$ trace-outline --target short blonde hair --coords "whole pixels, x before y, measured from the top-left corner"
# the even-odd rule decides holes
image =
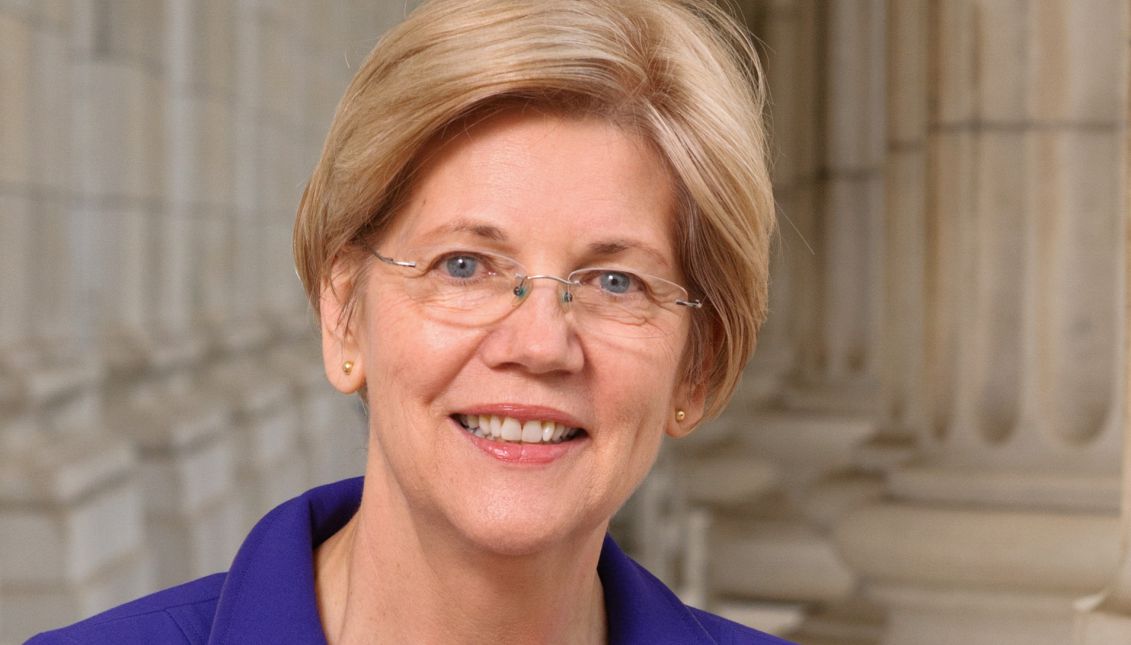
[[[361,243],[387,224],[410,187],[426,151],[442,141],[449,128],[470,118],[516,104],[609,119],[647,138],[670,166],[679,194],[676,228],[681,264],[692,293],[705,297],[705,308],[694,313],[685,366],[687,380],[707,387],[707,417],[717,414],[729,399],[756,344],[757,332],[766,315],[769,249],[775,221],[767,158],[763,80],[757,57],[744,29],[710,0],[433,0],[424,4],[383,37],[356,74],[338,106],[321,157],[310,178],[297,213],[293,239],[296,267],[316,313],[334,261],[361,252]],[[355,304],[357,293],[338,295]]]

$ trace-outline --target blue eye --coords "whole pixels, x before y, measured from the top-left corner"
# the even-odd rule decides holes
[[[454,255],[444,260],[443,265],[445,271],[452,277],[465,279],[474,277],[477,272],[479,265],[479,260],[473,256],[467,255]]]
[[[599,277],[599,284],[601,289],[612,294],[626,294],[634,288],[634,276],[628,273],[609,271],[605,271]]]

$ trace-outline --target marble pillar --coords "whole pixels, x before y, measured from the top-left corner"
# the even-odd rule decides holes
[[[1076,604],[1077,614],[1074,644],[1083,645],[1097,645],[1110,643],[1131,642],[1131,444],[1131,407],[1123,405],[1123,423],[1122,496],[1120,532],[1121,536],[1119,565],[1108,576],[1108,581],[1102,592],[1079,599]],[[1124,23],[1122,73],[1126,89],[1131,82],[1131,22],[1131,2],[1123,8],[1122,18]],[[1125,246],[1122,250],[1123,321],[1125,326],[1131,317],[1128,306],[1131,301],[1131,256]],[[1131,353],[1126,345],[1131,339],[1124,326],[1123,341],[1123,380],[1121,385],[1125,403],[1131,381]],[[1125,101],[1123,116],[1124,149],[1122,163],[1125,178],[1130,170],[1128,149],[1131,145],[1131,138],[1127,135],[1131,114],[1131,101]],[[1125,191],[1122,204],[1124,240],[1131,240],[1131,208]]]
[[[224,164],[225,84],[214,75],[225,64],[231,37],[225,30],[225,16],[203,1],[174,0],[149,7],[151,25],[143,25],[161,77],[152,85],[153,96],[145,102],[159,128],[151,136],[158,148],[150,165],[158,171],[145,182],[153,192],[145,242],[129,245],[129,253],[147,252],[142,273],[148,278],[140,307],[144,321],[139,330],[135,364],[124,366],[113,396],[115,425],[127,430],[141,454],[146,507],[146,530],[155,558],[157,584],[171,585],[226,567],[239,536],[233,490],[234,451],[227,430],[231,414],[222,401],[199,382],[197,371],[207,352],[206,336],[200,328],[199,303],[193,296],[195,254],[191,242],[206,217],[207,204],[231,191],[225,188],[230,164]]]
[[[91,273],[114,270],[105,261],[106,229],[129,220],[141,197],[118,164],[100,158],[95,151],[100,134],[112,138],[122,133],[110,125],[111,133],[93,132],[86,117],[109,106],[106,94],[120,85],[98,91],[94,80],[121,81],[135,91],[141,88],[135,65],[113,57],[112,38],[84,7],[63,2],[9,3],[0,6],[0,27],[5,55],[0,104],[0,194],[5,203],[0,248],[14,274],[6,275],[0,341],[1,386],[0,423],[0,538],[5,555],[0,564],[0,641],[20,641],[35,630],[73,619],[138,594],[149,586],[150,570],[141,527],[140,489],[135,452],[129,442],[108,430],[101,393],[109,374],[104,352],[105,313],[93,305],[110,292],[90,277]]]
[[[727,413],[677,445],[676,500],[683,500],[685,563],[703,563],[706,574],[685,566],[686,595],[729,617],[773,632],[788,633],[805,625],[804,636],[868,632],[872,616],[832,619],[823,608],[843,605],[856,588],[856,578],[835,550],[828,533],[838,516],[880,493],[879,480],[858,470],[857,451],[877,430],[871,413],[876,407],[879,359],[877,342],[883,255],[883,115],[884,5],[876,2],[822,3],[805,0],[775,0],[745,14],[764,41],[777,145],[775,167],[780,236],[771,291],[776,302],[748,375]],[[853,271],[836,263],[851,256]]]
[[[315,160],[341,90],[379,34],[404,14],[369,2],[338,3],[328,12],[321,3],[196,0],[130,1],[0,0],[0,547],[0,643],[21,642],[35,631],[63,624],[168,584],[225,568],[246,528],[274,503],[309,486],[359,472],[364,456],[364,424],[352,399],[335,394],[324,382],[309,313],[289,259],[290,224],[303,180]]]
[[[1104,585],[1117,560],[1122,391],[1122,226],[1127,185],[1123,125],[1126,113],[1125,30],[1122,2],[1010,2],[955,0],[933,4],[930,61],[935,96],[930,97],[925,232],[928,245],[926,342],[929,404],[918,431],[923,458],[893,469],[886,480],[888,499],[856,510],[838,524],[837,541],[844,556],[864,581],[864,595],[887,610],[883,643],[1066,643],[1072,638],[1075,599]]]
[[[926,361],[927,298],[926,281],[928,263],[926,201],[928,155],[927,126],[929,3],[925,0],[887,0],[887,100],[884,215],[883,224],[885,248],[883,274],[879,380],[880,384],[877,436],[859,451],[862,467],[883,472],[916,454],[916,431],[924,425],[927,406],[929,373]]]

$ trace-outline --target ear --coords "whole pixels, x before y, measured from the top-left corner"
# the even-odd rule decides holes
[[[695,430],[705,414],[706,388],[705,383],[696,383],[684,382],[677,387],[673,400],[675,405],[670,414],[666,429],[667,434],[676,439],[685,437]],[[681,421],[678,417],[678,411],[685,412]]]
[[[356,312],[346,312],[348,297],[356,286],[351,283],[357,273],[347,261],[338,258],[332,267],[329,280],[324,281],[320,288],[319,312],[321,329],[324,369],[329,382],[339,391],[346,394],[357,392],[365,383],[365,364],[357,331],[361,323]]]

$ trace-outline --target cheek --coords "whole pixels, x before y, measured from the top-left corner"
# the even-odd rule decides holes
[[[407,396],[434,398],[458,373],[470,358],[481,335],[479,331],[458,329],[431,322],[417,311],[417,304],[407,299],[392,298],[383,300],[374,299],[368,315],[365,339],[369,380],[376,386],[375,397],[382,398],[386,393],[400,392],[400,400],[392,403],[407,403]]]
[[[638,342],[605,347],[595,351],[591,356],[596,364],[593,369],[595,390],[593,401],[603,401],[606,417],[622,428],[636,426],[638,436],[656,434],[658,439],[663,433],[667,413],[672,403],[678,377],[682,348],[665,339],[658,339],[646,346]]]
[[[643,387],[655,388],[661,383],[670,385],[675,382],[681,361],[685,342],[680,342],[679,337],[669,336],[642,341],[634,340],[607,339],[588,356],[590,360],[601,364],[604,371],[618,374],[617,378],[624,379],[623,386],[628,388]]]

